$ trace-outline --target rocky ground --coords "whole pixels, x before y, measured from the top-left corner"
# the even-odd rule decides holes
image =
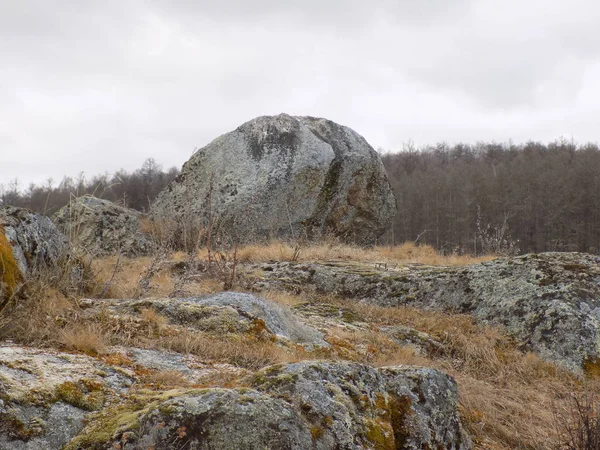
[[[132,347],[86,348],[88,354],[24,347],[5,342],[0,349],[0,449],[74,448],[233,448],[415,448],[437,447],[463,449],[471,448],[471,441],[460,423],[456,382],[440,370],[407,366],[374,367],[333,357],[342,350],[358,359],[370,351],[336,341],[327,330],[332,326],[344,327],[348,320],[356,330],[367,330],[367,324],[331,305],[298,305],[297,312],[284,305],[248,294],[226,292],[208,296],[177,299],[81,300],[80,322],[103,323],[115,333],[129,333]],[[277,350],[294,362],[265,365],[271,359],[277,359]],[[217,338],[242,348],[238,355],[233,348],[218,348]],[[188,337],[193,354],[182,351],[180,337]],[[252,357],[249,349],[264,346],[264,354]],[[222,358],[231,360],[233,364],[218,362]],[[179,352],[165,350],[173,345]],[[72,347],[84,349],[78,341]]]
[[[481,264],[457,268],[417,265],[389,266],[381,264],[367,264],[355,262],[338,262],[303,264],[284,262],[267,263],[251,267],[249,273],[256,278],[254,286],[260,288],[279,288],[294,291],[312,289],[318,293],[333,293],[344,298],[351,298],[385,307],[411,306],[448,312],[473,315],[479,323],[501,326],[514,338],[522,350],[531,351],[549,360],[558,362],[573,370],[597,370],[600,354],[600,256],[574,253],[546,253],[497,260]]]
[[[240,448],[391,449],[545,449],[558,447],[584,416],[572,405],[600,394],[599,257],[574,253],[553,253],[476,261],[427,256],[428,265],[413,261],[420,248],[410,247],[410,258],[394,256],[397,249],[343,247],[339,250],[278,246],[211,249],[210,253],[173,254],[161,251],[150,257],[126,257],[127,252],[103,258],[84,254],[48,218],[15,208],[1,208],[0,219],[0,449],[236,449]],[[139,216],[131,216],[138,223],[112,242],[102,232],[111,205],[88,205],[89,218],[81,224],[108,254],[139,237]],[[586,415],[596,421],[593,407]],[[128,211],[117,211],[119,217],[128,217]]]

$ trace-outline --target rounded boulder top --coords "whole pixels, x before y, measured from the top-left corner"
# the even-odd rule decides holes
[[[162,191],[153,205],[152,213],[155,219],[166,218],[177,221],[181,227],[214,227],[213,232],[232,237],[239,242],[249,242],[272,238],[312,239],[331,235],[347,242],[365,245],[372,244],[391,224],[396,211],[396,202],[380,157],[363,137],[351,129],[326,119],[310,117],[297,117],[281,114],[276,116],[264,116],[256,118],[221,136],[199,150],[184,164],[180,176]]]

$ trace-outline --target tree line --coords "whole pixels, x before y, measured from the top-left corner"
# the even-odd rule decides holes
[[[401,152],[383,154],[382,159],[397,199],[398,213],[392,228],[381,241],[385,243],[399,243],[407,241],[429,244],[444,253],[513,253],[555,251],[576,251],[600,253],[600,147],[596,144],[579,145],[563,139],[549,144],[530,142],[521,145],[489,143],[447,145],[443,143],[419,149],[409,146]],[[151,158],[145,161],[140,169],[130,172],[121,170],[112,175],[102,175],[87,179],[82,174],[75,179],[66,177],[56,186],[50,181],[41,185],[32,184],[23,190],[16,179],[5,186],[0,185],[0,201],[51,215],[75,196],[90,194],[145,212],[161,190],[179,174],[175,167],[165,171]]]
[[[490,251],[505,253],[555,251],[576,251],[598,253],[600,248],[600,150],[597,144],[580,145],[563,139],[546,145],[538,142],[529,142],[520,145],[489,143],[447,145],[443,143],[418,150],[410,147],[399,153],[384,154],[382,158],[397,199],[398,212],[392,231],[385,237],[390,242],[416,241],[426,243],[445,253],[479,253]]]
[[[27,208],[48,215],[52,215],[59,209],[68,204],[72,198],[84,195],[93,195],[143,212],[147,212],[151,203],[155,199],[159,192],[179,174],[179,170],[174,167],[165,171],[153,158],[147,158],[139,169],[129,172],[125,170],[120,170],[113,174],[96,175],[88,180],[82,172],[77,178],[65,177],[56,185],[50,180],[43,184],[31,184],[23,190],[17,178],[5,185],[0,184],[0,203]]]

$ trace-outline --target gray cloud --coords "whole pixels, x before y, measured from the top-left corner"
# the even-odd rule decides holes
[[[426,2],[381,0],[370,2],[346,0],[292,2],[229,0],[225,1],[157,0],[89,1],[85,2],[26,0],[0,4],[0,184],[17,176],[25,182],[85,172],[90,175],[121,168],[136,169],[150,155],[166,166],[181,165],[195,148],[257,115],[283,112],[324,116],[353,127],[377,147],[399,149],[409,138],[420,144],[449,141],[553,139],[563,134],[581,140],[597,140],[595,118],[600,111],[600,47],[596,44],[595,28],[600,18],[600,7],[590,0],[560,1],[431,0]]]

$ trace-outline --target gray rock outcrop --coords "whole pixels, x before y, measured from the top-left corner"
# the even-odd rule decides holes
[[[53,217],[54,223],[68,236],[75,251],[79,253],[101,256],[119,253],[131,257],[148,255],[154,251],[156,247],[150,236],[140,229],[140,224],[143,214],[133,209],[125,208],[107,200],[99,199],[92,196],[84,196],[73,200],[67,205],[60,209]]]
[[[26,209],[3,205],[0,209],[0,305],[3,299],[10,296],[21,282],[26,279],[28,275],[37,270],[41,270],[54,266],[59,260],[67,255],[69,249],[67,239],[57,228],[49,218]]]
[[[262,370],[247,379],[248,388],[224,389],[207,389],[176,396],[150,408],[125,430],[121,430],[112,440],[124,450],[152,448],[156,450],[169,450],[174,443],[197,449],[237,449],[241,448],[296,449],[407,449],[440,448],[456,450],[471,449],[471,443],[463,430],[458,416],[456,386],[452,378],[436,370],[410,367],[393,367],[378,369],[355,363],[341,362],[307,362],[275,365]]]
[[[131,381],[128,377],[95,359],[81,355],[73,355],[45,349],[41,350],[9,346],[2,346],[0,350],[0,450],[19,450],[60,449],[83,429],[85,418],[92,412],[102,408],[111,396],[128,389]]]
[[[99,310],[106,311],[118,316],[135,314],[142,309],[151,308],[173,323],[194,329],[220,335],[228,333],[267,332],[273,337],[277,336],[308,347],[318,346],[325,347],[330,346],[324,339],[323,333],[299,320],[288,307],[251,294],[231,292],[224,292],[200,297],[132,300],[128,299],[98,300],[84,299],[81,304],[91,316]]]
[[[186,226],[208,226],[208,215],[214,216],[213,232],[235,236],[238,241],[251,241],[272,237],[311,238],[333,235],[349,242],[371,244],[390,226],[396,211],[395,200],[383,165],[378,155],[364,138],[349,128],[321,118],[282,115],[259,117],[218,138],[197,152],[184,164],[180,176],[160,193],[152,208],[154,218],[182,221],[197,221]]]
[[[405,305],[473,315],[480,323],[503,326],[509,334],[515,338],[522,349],[532,351],[546,359],[558,362],[571,369],[596,371],[600,364],[600,257],[581,253],[546,253],[527,255],[463,267],[404,266],[389,270],[382,270],[372,265],[351,263],[306,264],[284,263],[262,264],[261,286],[294,289],[310,286],[322,293],[335,293],[341,296],[390,307]],[[256,275],[256,267],[251,267],[252,273]]]

